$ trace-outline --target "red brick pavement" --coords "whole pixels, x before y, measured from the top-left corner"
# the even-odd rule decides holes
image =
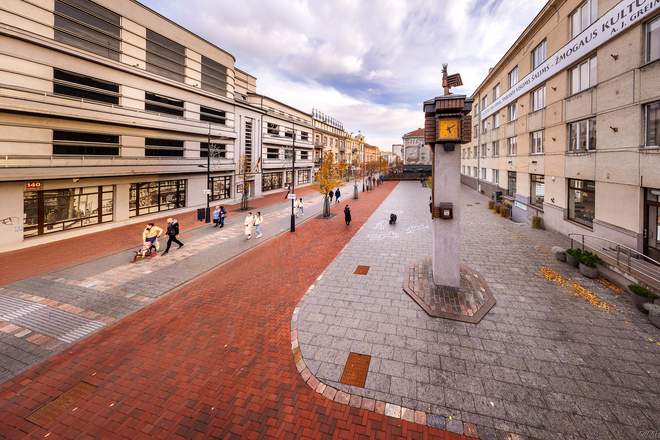
[[[341,215],[329,221],[312,220],[300,225],[294,234],[285,234],[269,241],[153,304],[60,353],[0,386],[0,433],[8,438],[58,438],[188,438],[255,439],[260,438],[463,439],[467,437],[412,423],[330,401],[308,387],[297,372],[291,352],[290,326],[293,309],[307,289],[348,242],[394,187],[395,183],[386,183],[384,187],[364,195],[361,201],[347,203],[352,207],[353,223],[347,228]],[[42,428],[24,420],[26,416],[81,381],[96,385],[98,389]]]
[[[176,217],[180,224],[180,231],[184,232],[205,225],[197,220],[197,211],[183,213],[164,212],[162,217],[116,228],[76,237],[69,238],[24,249],[0,253],[0,286],[42,274],[123,250],[133,246],[137,249],[140,244],[141,234],[147,222],[153,221],[157,226],[165,228],[167,218]],[[255,208],[262,208],[284,202],[284,193],[280,192],[249,201],[249,206]],[[303,197],[317,194],[311,186],[296,189],[296,195]],[[224,205],[228,212],[228,218],[243,214],[231,210],[240,208],[240,203],[233,205]],[[223,205],[220,201],[215,201],[212,206]]]

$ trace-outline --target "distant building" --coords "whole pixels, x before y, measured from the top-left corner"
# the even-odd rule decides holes
[[[424,131],[423,127],[403,135],[403,149],[401,153],[404,165],[432,165],[432,153],[430,147],[424,144]]]

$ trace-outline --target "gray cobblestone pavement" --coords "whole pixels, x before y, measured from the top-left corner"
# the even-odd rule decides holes
[[[549,255],[553,245],[568,246],[563,237],[503,219],[487,209],[487,199],[464,186],[462,190],[462,263],[481,272],[498,302],[478,325],[429,317],[402,289],[405,266],[431,253],[431,220],[427,210],[430,190],[412,182],[402,181],[309,291],[297,314],[297,339],[306,367],[320,382],[347,393],[388,403],[386,411],[402,412],[401,407],[425,412],[427,424],[463,433],[463,422],[476,425],[481,439],[502,438],[510,433],[541,439],[639,439],[643,430],[660,430],[660,345],[660,331],[631,306],[625,293],[617,298],[613,292]],[[364,389],[339,383],[349,352],[371,355],[371,361]],[[618,310],[609,312],[573,295],[568,285],[545,280],[539,267],[547,267],[596,294]],[[353,274],[358,265],[371,266],[367,275]],[[389,225],[387,219],[392,211],[398,215],[397,225]]]

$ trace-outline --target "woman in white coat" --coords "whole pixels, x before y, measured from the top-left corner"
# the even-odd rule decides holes
[[[254,223],[256,230],[257,235],[256,238],[260,238],[262,235],[260,232],[260,226],[263,221],[263,217],[262,217],[260,212],[257,212],[257,213],[254,219]]]
[[[246,239],[250,239],[251,237],[251,233],[252,229],[255,220],[250,211],[247,216],[244,223],[245,227],[245,231]]]

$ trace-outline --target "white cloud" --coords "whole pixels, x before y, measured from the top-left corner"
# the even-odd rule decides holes
[[[452,91],[469,95],[481,82],[542,8],[546,0],[335,0],[325,2],[306,0],[258,0],[237,2],[226,0],[147,0],[144,4],[236,56],[236,66],[258,78],[257,91],[305,111],[316,108],[342,122],[347,131],[362,131],[368,142],[388,150],[392,143],[400,143],[402,134],[423,126],[422,101],[441,94],[441,63],[449,62],[449,73],[460,72],[465,85]]]

